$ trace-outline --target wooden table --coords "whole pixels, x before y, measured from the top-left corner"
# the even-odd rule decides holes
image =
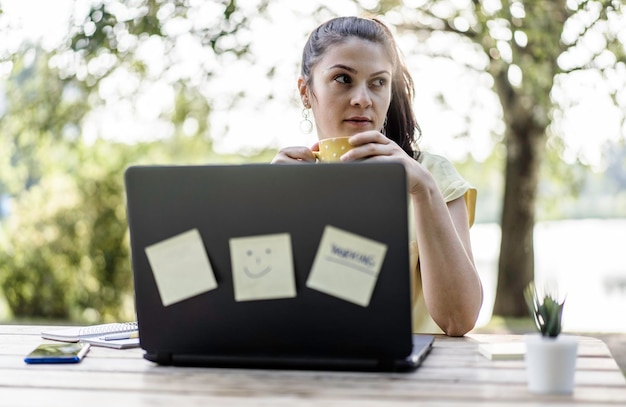
[[[626,405],[626,381],[605,344],[595,338],[581,337],[580,342],[574,394],[547,396],[529,394],[527,387],[523,360],[490,361],[477,352],[478,342],[502,342],[523,340],[519,335],[469,335],[464,338],[437,337],[431,354],[417,371],[410,373],[378,373],[298,371],[163,367],[142,359],[142,349],[118,350],[94,347],[81,363],[73,365],[27,365],[22,361],[25,355],[44,340],[39,336],[42,326],[0,325],[0,406],[108,406],[248,406],[366,406],[425,405],[466,406],[490,404],[495,406],[598,405]]]

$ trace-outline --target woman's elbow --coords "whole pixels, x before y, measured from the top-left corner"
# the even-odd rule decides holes
[[[442,328],[446,336],[455,337],[462,337],[474,328],[475,323],[468,324],[466,323],[455,323]]]
[[[452,315],[444,322],[439,326],[447,336],[456,337],[460,337],[465,335],[475,327],[477,322],[480,309],[479,305],[477,309],[463,313],[456,313]]]

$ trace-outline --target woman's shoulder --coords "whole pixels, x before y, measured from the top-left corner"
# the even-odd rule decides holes
[[[443,156],[424,151],[421,151],[418,160],[433,176],[438,184],[463,181],[466,182],[459,173],[452,162],[450,160]]]
[[[419,155],[418,161],[430,172],[438,186],[446,202],[465,196],[468,207],[475,207],[476,189],[469,182],[462,177],[450,160],[443,156],[423,151]]]
[[[453,166],[452,162],[447,158],[441,155],[433,153],[426,151],[420,151],[418,161],[419,162],[424,165],[428,168],[434,166]]]

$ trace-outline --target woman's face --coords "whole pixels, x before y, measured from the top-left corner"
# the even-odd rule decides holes
[[[309,88],[304,79],[300,78],[298,84],[303,103],[311,106],[315,119],[319,139],[338,137],[346,137],[369,130],[381,130],[390,104],[393,66],[382,45],[357,38],[349,38],[344,42],[330,46],[311,72],[312,80]]]

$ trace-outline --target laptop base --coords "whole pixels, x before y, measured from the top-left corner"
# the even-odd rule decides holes
[[[156,353],[146,352],[143,358],[161,365],[181,366],[190,367],[238,368],[255,369],[307,370],[340,371],[398,372],[410,372],[416,370],[429,353],[435,338],[431,335],[413,335],[413,353],[403,360],[375,359],[339,358],[278,356],[274,355],[262,356],[251,355],[239,356],[186,354]]]

